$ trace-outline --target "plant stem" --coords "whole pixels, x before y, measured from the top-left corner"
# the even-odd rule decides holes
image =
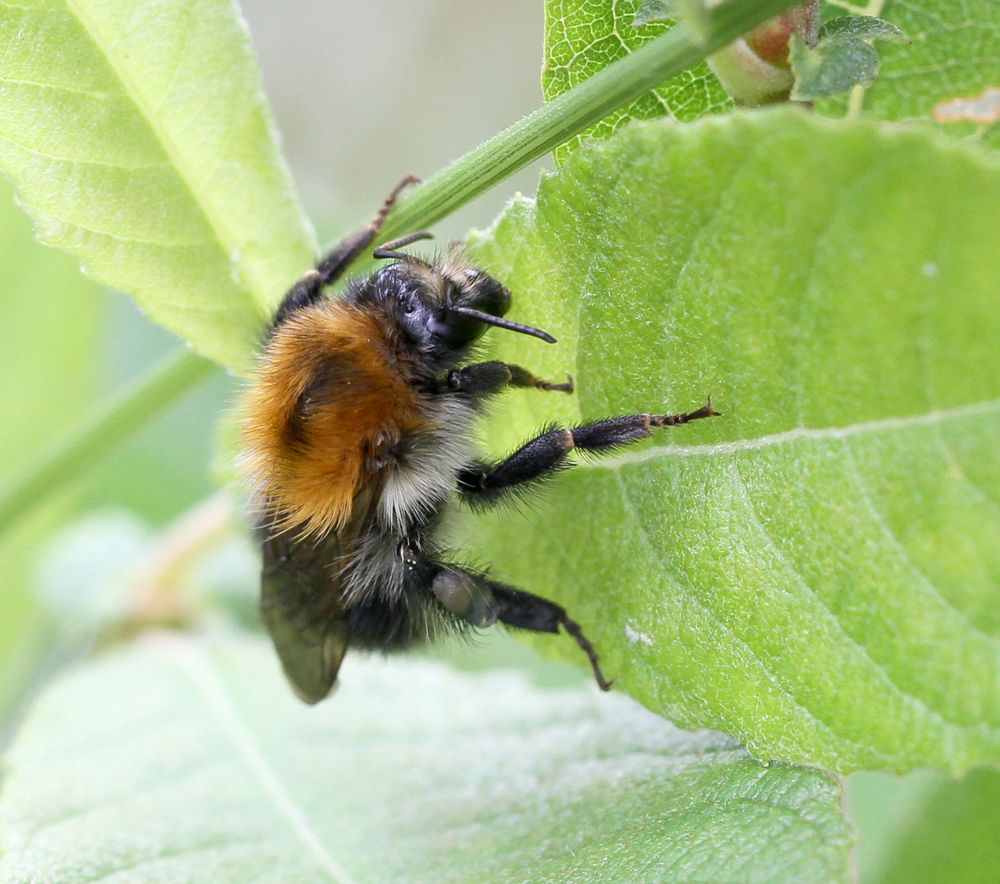
[[[474,149],[401,198],[382,231],[385,241],[404,233],[426,228],[620,107],[697,63],[794,3],[785,0],[732,0],[710,11],[710,30],[702,39],[682,23],[527,116]]]
[[[186,349],[169,355],[126,389],[90,413],[54,446],[44,453],[15,480],[0,491],[0,532],[4,531],[34,504],[78,477],[109,452],[135,430],[218,370],[216,364]]]

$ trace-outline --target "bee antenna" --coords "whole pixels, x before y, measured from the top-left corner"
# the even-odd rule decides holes
[[[462,306],[448,307],[449,312],[454,312],[493,326],[533,336],[549,343],[556,343],[556,339],[546,332],[530,326],[501,318],[489,313]]]
[[[398,251],[400,249],[415,242],[433,238],[433,234],[427,231],[417,231],[387,242],[375,249],[372,256],[376,259],[389,259],[422,260]]]

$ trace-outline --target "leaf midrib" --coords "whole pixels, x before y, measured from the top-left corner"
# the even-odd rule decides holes
[[[246,277],[244,265],[232,262],[230,257],[239,247],[235,237],[230,231],[222,218],[218,217],[211,204],[203,201],[193,184],[184,160],[184,154],[176,146],[167,131],[157,125],[157,118],[138,90],[134,88],[131,79],[113,51],[101,38],[101,32],[80,7],[76,0],[64,0],[67,11],[75,17],[98,51],[104,58],[126,94],[139,113],[169,161],[170,165],[189,194],[192,202],[204,218],[225,261],[231,270],[235,269],[240,287],[249,293],[254,307],[260,317],[267,316],[266,299]],[[190,27],[190,5],[187,18]]]
[[[734,454],[771,448],[803,441],[832,441],[927,426],[937,426],[951,419],[988,415],[1000,415],[1000,398],[905,416],[891,417],[845,425],[813,428],[799,427],[763,436],[697,445],[663,445],[637,451],[628,452],[600,460],[590,460],[577,464],[576,469],[599,470],[616,470],[629,465],[678,457],[710,456]]]
[[[330,854],[310,824],[307,816],[297,807],[260,750],[252,733],[227,695],[222,681],[200,647],[193,642],[178,642],[176,656],[207,706],[208,710],[232,745],[235,753],[280,817],[285,820],[294,834],[313,857],[331,881],[348,883],[354,880]]]

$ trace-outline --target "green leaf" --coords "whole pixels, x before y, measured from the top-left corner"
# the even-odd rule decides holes
[[[911,42],[886,45],[881,49],[882,71],[856,108],[877,119],[898,120],[922,119],[950,122],[940,110],[954,100],[975,98],[987,87],[1000,85],[1000,5],[992,0],[968,0],[959,4],[949,0],[920,0],[916,2],[886,0],[879,14],[906,34]],[[962,136],[974,130],[976,123],[957,120],[944,128],[950,133]],[[834,100],[820,105],[820,109],[838,114],[843,112],[843,102]],[[1000,127],[993,126],[993,138],[1000,137]],[[1000,118],[995,111],[993,122]]]
[[[906,43],[908,39],[905,33],[890,22],[880,18],[865,15],[843,16],[831,19],[822,24],[819,31],[819,41],[848,38],[857,38],[869,41],[882,40],[891,42]]]
[[[576,153],[559,174],[543,179],[537,203],[517,202],[474,252],[515,294],[513,318],[544,327],[561,341],[549,349],[524,336],[492,334],[500,355],[545,376],[575,375],[576,397],[512,392],[490,427],[497,454],[552,420],[571,422],[639,411],[675,412],[699,406],[710,393],[723,417],[656,434],[655,445],[581,463],[526,515],[481,522],[480,556],[504,579],[558,601],[588,631],[617,687],[683,727],[709,727],[734,734],[757,756],[837,769],[939,767],[955,770],[1000,759],[1000,464],[1000,263],[994,259],[1000,214],[1000,162],[925,133],[834,122],[788,109],[712,118],[685,126],[636,123],[607,143]],[[585,665],[572,642],[539,637],[535,646]]]
[[[791,98],[799,101],[809,101],[846,92],[856,85],[867,85],[874,81],[879,69],[879,54],[864,38],[842,37],[821,44],[814,48],[808,47],[799,35],[793,34],[790,43],[790,62],[795,75],[795,82],[791,92]]]
[[[624,0],[614,3],[593,3],[586,0],[545,0],[545,60],[542,78],[543,94],[549,102],[677,24],[671,21],[658,21],[636,27],[633,23],[643,4],[636,0]],[[611,114],[592,127],[577,135],[554,152],[558,162],[564,161],[584,140],[592,138],[604,139],[629,120],[653,118],[665,115],[681,120],[692,120],[706,113],[729,110],[733,103],[704,63],[673,77],[664,84]]]
[[[290,881],[720,880],[846,880],[851,833],[838,805],[839,788],[828,774],[778,765],[760,767],[723,735],[682,733],[623,698],[587,688],[543,692],[516,673],[461,675],[435,663],[348,658],[336,697],[319,707],[307,708],[292,698],[269,648],[258,640],[216,644],[165,635],[92,663],[55,684],[34,708],[7,758],[0,816],[3,880],[85,880],[114,875],[145,880],[240,882],[265,876]]]
[[[879,18],[861,15],[840,17],[828,21],[820,28],[818,45],[811,47],[799,36],[793,33],[790,45],[790,63],[795,75],[795,82],[790,98],[800,101],[811,101],[847,92],[857,85],[868,86],[875,80],[880,64],[879,54],[871,45],[875,40],[907,43],[907,36],[892,24]]]
[[[184,336],[200,352],[228,366],[243,368],[264,320],[287,286],[313,261],[313,248],[276,145],[246,30],[229,0],[191,0],[167,4],[145,0],[47,0],[6,6],[0,20],[0,167],[13,178],[22,204],[35,221],[40,240],[76,254],[93,278],[133,294],[154,320]]]

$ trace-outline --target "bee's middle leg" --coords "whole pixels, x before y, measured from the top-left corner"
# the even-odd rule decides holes
[[[478,463],[458,475],[459,494],[473,506],[488,507],[521,490],[526,490],[570,466],[569,453],[578,450],[591,454],[607,453],[650,436],[654,429],[682,424],[718,415],[709,401],[704,407],[688,413],[661,415],[645,413],[609,418],[571,428],[552,427],[526,443],[503,461],[495,463]]]

